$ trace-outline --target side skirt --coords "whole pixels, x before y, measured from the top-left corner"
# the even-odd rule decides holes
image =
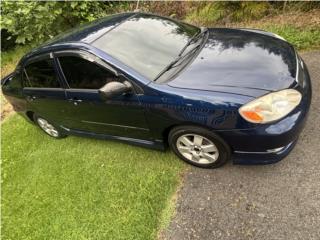
[[[163,151],[166,149],[164,144],[162,140],[149,141],[149,140],[138,139],[126,137],[109,135],[105,134],[100,134],[89,132],[71,129],[66,128],[62,126],[59,127],[64,130],[66,134],[71,135],[79,136],[84,137],[82,136],[93,138],[107,140],[117,140],[131,144],[137,146],[139,146],[153,149]]]

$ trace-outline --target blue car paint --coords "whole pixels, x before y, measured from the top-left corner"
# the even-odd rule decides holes
[[[68,50],[88,52],[98,57],[110,65],[133,82],[139,90],[135,97],[123,96],[110,100],[108,104],[123,108],[134,108],[141,113],[141,118],[136,118],[131,126],[124,112],[117,117],[123,116],[122,128],[120,132],[98,133],[65,127],[57,112],[49,113],[48,118],[59,125],[69,134],[122,140],[135,144],[162,150],[166,148],[167,134],[172,127],[182,125],[195,125],[204,127],[214,132],[223,138],[233,151],[234,163],[243,164],[265,164],[278,161],[288,154],[293,147],[304,125],[311,101],[311,85],[307,67],[297,58],[291,45],[272,36],[232,29],[210,29],[210,37],[195,60],[173,79],[163,83],[153,82],[122,63],[105,52],[90,45],[90,41],[135,14],[131,13],[120,15],[114,19],[102,21],[98,24],[51,42],[33,51],[21,60],[16,70],[16,75],[28,61],[40,55],[53,53]],[[239,107],[248,102],[267,93],[291,87],[301,92],[303,96],[301,103],[290,114],[275,122],[267,124],[254,124],[248,122],[241,117],[238,112]],[[5,83],[10,77],[3,80],[3,92],[14,107],[16,111],[26,115],[28,111],[37,111],[29,108],[28,103],[24,98],[30,89],[25,89],[20,92],[12,93],[5,88]],[[44,89],[38,94],[57,99],[56,107],[67,103],[65,98],[66,94],[72,95],[72,90],[54,91]],[[268,51],[272,58],[282,62],[278,72],[274,72],[270,69],[264,73],[262,68],[263,64],[262,60],[268,59]],[[101,110],[104,104],[95,91],[84,91],[80,93],[80,97],[95,104]],[[249,60],[241,61],[241,56],[249,55],[254,58],[255,54],[260,48],[263,53],[262,59],[253,59],[251,65]],[[238,52],[234,59],[224,59],[223,51],[236,49]],[[299,71],[304,73],[299,80],[295,79],[297,72],[297,63]],[[214,82],[215,71],[224,81]],[[219,63],[219,57],[224,61],[225,67]],[[114,128],[116,124],[104,123],[111,126],[110,130]],[[218,49],[225,43],[224,50]],[[259,71],[253,71],[253,66]],[[245,75],[251,76],[246,80]],[[280,74],[283,78],[279,80]],[[240,76],[237,71],[241,72]]]
[[[252,89],[260,92],[255,97],[265,93],[260,91],[276,91],[282,89],[293,87],[296,83],[295,79],[296,71],[296,55],[294,50],[287,42],[271,37],[260,34],[234,29],[221,29],[209,29],[209,37],[203,49],[189,67],[174,79],[167,83],[169,86],[204,90],[223,91],[229,87],[233,93],[244,94],[247,89]]]

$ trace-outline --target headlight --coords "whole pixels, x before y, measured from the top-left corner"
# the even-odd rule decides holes
[[[301,93],[293,89],[288,89],[275,92],[271,93],[254,100],[242,106],[239,110],[240,115],[245,119],[250,122],[255,123],[266,123],[274,121],[279,119],[285,116],[293,110],[300,102],[302,97]]]

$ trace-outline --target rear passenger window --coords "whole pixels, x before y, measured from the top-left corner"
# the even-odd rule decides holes
[[[113,81],[119,81],[116,75],[107,69],[93,62],[91,62],[82,58],[74,56],[66,56],[64,57],[59,57],[59,61],[62,69],[70,88],[83,89],[98,89],[102,87],[107,83]]]
[[[54,67],[54,63],[52,59],[44,59],[46,60],[42,60],[35,62],[34,62],[26,66],[24,70],[24,77],[23,79],[24,87],[47,88],[60,88],[60,85]]]

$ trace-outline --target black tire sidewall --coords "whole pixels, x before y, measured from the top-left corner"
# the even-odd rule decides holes
[[[54,124],[49,120],[48,119],[36,114],[34,114],[33,117],[35,124],[45,133],[49,136],[53,138],[59,139],[62,138],[66,137],[67,135],[64,134],[61,129]],[[58,136],[56,137],[49,134],[45,131],[41,127],[38,122],[39,117],[40,118],[46,120],[47,122],[54,126],[54,127],[58,132]]]
[[[216,134],[204,128],[192,126],[180,126],[182,127],[177,127],[171,130],[169,134],[168,141],[170,147],[174,152],[177,156],[186,162],[195,166],[203,168],[217,168],[221,166],[227,162],[230,159],[231,153],[230,147],[226,144],[224,140]],[[218,160],[212,163],[206,164],[202,164],[191,161],[184,157],[179,151],[176,146],[177,139],[182,135],[184,135],[185,134],[196,134],[205,137],[210,140],[215,144],[219,151],[219,155]]]

